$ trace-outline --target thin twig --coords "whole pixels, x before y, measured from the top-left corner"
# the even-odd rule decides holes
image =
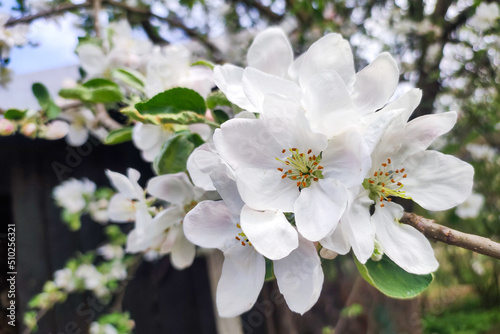
[[[100,25],[99,14],[101,10],[101,0],[93,0],[93,10],[94,26],[96,37],[99,38],[101,37],[101,29]]]
[[[81,8],[92,7],[92,2],[84,2],[86,3],[78,4],[60,5],[45,11],[36,14],[30,15],[15,19],[10,18],[5,25],[7,27],[22,23],[29,23],[37,19],[42,18],[46,18],[60,14],[77,9]]]
[[[105,106],[101,103],[97,103],[95,106],[96,114],[96,121],[102,124],[107,128],[111,130],[115,130],[119,129],[123,127],[123,125],[122,125],[111,118],[106,110]]]
[[[500,243],[495,242],[490,239],[483,237],[458,231],[438,224],[431,220],[412,213],[405,213],[400,222],[414,227],[422,233],[428,238],[434,240],[473,251],[493,258],[500,259]]]

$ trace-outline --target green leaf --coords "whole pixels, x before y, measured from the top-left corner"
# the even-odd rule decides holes
[[[184,111],[179,113],[149,114],[141,114],[139,111],[132,107],[126,107],[121,110],[122,113],[137,121],[147,124],[153,124],[157,125],[166,124],[180,124],[185,125],[205,122],[205,117],[200,115],[193,111]]]
[[[50,104],[51,100],[50,94],[49,93],[47,89],[43,84],[39,83],[34,83],[32,86],[32,91],[35,96],[37,99],[41,107],[44,109]]]
[[[199,135],[184,131],[173,136],[163,145],[161,150],[155,159],[153,165],[155,172],[159,175],[186,171],[186,164],[189,157],[193,150],[203,142],[199,136]]]
[[[132,127],[124,127],[119,129],[111,131],[106,138],[104,142],[105,144],[109,145],[113,145],[122,143],[127,142],[132,140]]]
[[[145,77],[139,72],[134,70],[128,69],[127,70],[123,69],[116,69],[112,71],[112,77],[123,82],[128,85],[140,91],[142,91],[144,88]]]
[[[229,117],[223,110],[217,109],[213,110],[212,109],[212,114],[215,120],[218,124],[221,124],[230,119],[229,118]]]
[[[23,119],[25,115],[27,110],[9,109],[4,113],[4,117],[7,119],[12,120],[19,120]]]
[[[355,258],[356,265],[360,273],[365,280],[380,291],[389,297],[401,299],[408,299],[416,296],[426,289],[433,279],[432,274],[422,275],[416,275],[407,272],[398,266],[386,256],[384,255],[380,261],[374,261],[370,259],[363,265]]]
[[[193,66],[204,66],[210,68],[212,71],[216,65],[208,61],[204,60],[199,60],[190,65]]]
[[[199,115],[203,116],[206,110],[206,106],[204,98],[193,90],[185,88],[174,88],[158,94],[145,102],[137,103],[135,107],[139,113],[143,115],[147,114],[151,115],[168,114],[177,114],[186,111],[191,111]]]
[[[60,114],[61,110],[54,102],[51,97],[47,89],[43,84],[39,83],[34,83],[32,86],[32,91],[36,98],[37,98],[38,102],[41,107],[45,112],[49,120],[50,119],[54,119]]]
[[[218,106],[222,106],[233,107],[233,104],[230,102],[222,91],[217,91],[210,93],[207,98],[207,105],[208,109],[213,110]]]
[[[109,80],[99,78],[90,80],[83,84],[73,88],[63,89],[59,92],[60,97],[71,99],[78,99],[87,102],[101,103],[118,102],[122,100],[123,98],[120,88],[117,84]]]

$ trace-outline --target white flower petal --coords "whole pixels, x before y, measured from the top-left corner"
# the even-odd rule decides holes
[[[473,167],[469,164],[453,156],[444,154],[436,151],[423,151],[410,156],[403,164],[408,177],[403,182],[403,189],[413,200],[426,209],[435,211],[446,210],[451,208],[465,201],[472,191],[474,171]]]
[[[188,241],[188,240],[182,231],[182,226],[177,226],[173,228],[177,228],[181,230],[177,237],[175,242],[171,251],[170,260],[173,267],[179,270],[185,269],[190,266],[193,262],[195,257],[196,249],[195,245]]]
[[[134,125],[132,132],[132,136],[133,142],[136,147],[141,150],[146,150],[150,149],[156,145],[161,139],[161,133],[162,131],[161,126],[150,124],[144,124],[139,122]]]
[[[195,197],[194,187],[185,173],[181,171],[181,173],[161,175],[153,178],[149,180],[147,187],[148,192],[153,196],[174,204],[183,205],[189,204]]]
[[[456,112],[447,112],[445,113],[426,115],[418,117],[407,124],[404,130],[404,135],[401,140],[402,144],[400,151],[398,153],[399,159],[404,159],[414,153],[421,151],[426,150],[433,141],[438,137],[446,133],[452,129],[456,122],[457,118]]]
[[[335,70],[341,77],[347,87],[354,82],[355,74],[353,57],[350,45],[348,41],[343,39],[340,34],[328,34],[312,44],[304,56],[299,73],[299,79],[301,87],[306,87],[310,79],[321,71],[328,70]]]
[[[296,225],[301,235],[311,241],[317,241],[329,235],[337,226],[340,219],[346,208],[347,202],[347,195],[345,187],[340,183],[331,179],[324,179],[317,182],[312,182],[310,186],[301,190],[300,195],[296,201],[294,207]]]
[[[338,73],[334,71],[323,71],[313,77],[310,81],[304,93],[303,102],[309,118],[311,122],[311,126],[329,137],[333,136],[346,127],[359,123],[359,115],[344,82]]]
[[[364,178],[371,167],[371,161],[368,149],[362,135],[357,128],[352,128],[334,137],[329,141],[327,149],[323,151],[320,165],[324,167],[323,174],[325,178],[331,178],[341,181],[346,187],[350,187],[358,185],[362,183]]]
[[[283,96],[290,100],[296,101],[298,105],[301,92],[300,87],[292,81],[280,78],[280,77],[264,73],[253,68],[247,67],[244,71],[242,79],[243,90],[248,99],[255,107],[261,113],[265,95],[273,93],[274,94],[278,94]]]
[[[436,270],[439,265],[434,256],[433,250],[429,242],[424,235],[411,226],[405,224],[401,224],[397,221],[403,214],[403,208],[399,205],[388,201],[383,208],[377,207],[372,219],[376,232],[377,239],[381,243],[384,253],[401,268],[410,273],[421,275],[430,273]]]
[[[160,212],[154,217],[152,225],[152,229],[150,233],[155,235],[163,233],[167,229],[175,225],[178,225],[184,218],[184,213],[182,208],[173,204],[166,209]]]
[[[241,212],[241,226],[243,231],[256,250],[267,258],[273,260],[281,259],[287,256],[293,250],[298,247],[298,233],[288,221],[282,212],[276,211],[256,211],[245,205]]]
[[[219,88],[226,96],[228,100],[242,108],[251,112],[259,112],[248,99],[244,93],[242,83],[243,69],[230,64],[226,64],[221,66],[216,66],[214,69],[214,82]]]
[[[362,70],[356,74],[356,80],[354,84],[352,98],[357,107],[360,114],[367,114],[372,113],[381,108],[386,104],[394,93],[399,80],[399,70],[396,62],[389,53],[382,53],[370,64]]]
[[[278,286],[288,305],[291,310],[298,313],[303,314],[311,308],[317,301],[321,293],[324,277],[320,259],[313,243],[299,236],[299,246],[290,255],[283,259],[274,261],[274,272],[276,276]]]
[[[66,137],[66,140],[69,145],[76,147],[80,146],[84,144],[85,144],[88,139],[89,135],[89,132],[87,128],[81,126],[77,126],[73,124],[70,124],[69,127],[68,133]]]
[[[256,210],[276,210],[284,212],[292,212],[294,203],[299,195],[299,190],[294,181],[287,178],[282,179],[282,173],[275,169],[250,168],[246,168],[237,172],[237,187],[244,202],[252,208]]]
[[[302,108],[296,103],[285,97],[274,94],[270,94],[265,96],[264,105],[264,113],[261,117],[269,131],[283,149],[287,149],[284,155],[290,155],[289,148],[297,148],[300,152],[305,153],[310,149],[318,153],[325,149],[327,144],[327,139],[325,135],[313,132],[310,127],[304,112]],[[277,154],[284,156],[280,149]]]
[[[116,190],[130,199],[140,199],[141,197],[137,192],[135,185],[131,181],[131,180],[124,175],[119,173],[110,171],[111,170],[106,170],[106,174],[111,183]]]
[[[85,43],[80,45],[79,45],[76,51],[80,59],[80,65],[85,71],[90,78],[102,75],[103,72],[105,71],[109,64],[109,61],[104,53],[100,47],[91,43]]]
[[[237,244],[224,253],[225,257],[222,269],[222,273],[218,284],[216,296],[216,301],[218,312],[221,317],[235,317],[249,310],[254,304],[257,299],[264,282],[265,276],[265,261],[263,256],[258,253],[250,246],[243,246]]]
[[[373,253],[374,249],[375,232],[370,219],[370,207],[373,203],[373,201],[369,199],[367,190],[366,192],[361,186],[356,189],[349,191],[349,205],[341,219],[340,223],[347,234],[354,253],[360,262],[364,263],[370,258]]]
[[[212,191],[216,190],[211,179],[209,174],[211,170],[214,170],[220,166],[220,159],[217,154],[210,149],[209,144],[205,143],[194,150],[188,159],[187,164],[187,169],[191,178],[196,186],[201,188],[207,191]]]
[[[393,110],[399,110],[403,109],[405,111],[401,115],[398,124],[406,124],[410,116],[413,112],[419,105],[422,98],[422,90],[414,88],[408,91],[395,101],[383,108],[380,112],[387,112]]]
[[[279,28],[269,28],[258,34],[255,38],[247,53],[247,58],[248,66],[255,68],[269,74],[275,75],[281,77],[285,77],[293,60],[293,51],[284,32]]]
[[[256,119],[232,119],[221,125],[221,128],[215,131],[213,140],[216,148],[222,159],[226,161],[235,171],[243,167],[275,168],[276,162],[276,158],[284,148],[274,139],[272,134],[264,124],[262,120]],[[251,140],[246,139],[251,138]]]
[[[223,201],[202,201],[194,208],[186,214],[183,224],[184,232],[188,240],[197,245],[206,248],[217,248],[224,251],[229,246],[233,245],[236,241],[235,237],[242,231],[236,227],[235,217]]]
[[[351,245],[349,241],[349,237],[346,225],[341,219],[338,224],[337,229],[336,227],[333,233],[319,241],[322,246],[327,249],[339,254],[344,255],[348,253],[351,249]]]
[[[108,205],[108,216],[111,221],[118,222],[131,222],[135,221],[135,214],[136,212],[134,202],[130,200],[127,196],[121,193],[117,193],[111,197],[110,201]]]

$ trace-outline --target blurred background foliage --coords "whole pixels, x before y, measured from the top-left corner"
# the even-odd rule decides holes
[[[423,100],[413,117],[456,109],[459,116],[458,124],[444,139],[434,143],[434,148],[457,156],[471,163],[476,169],[474,191],[476,195],[460,207],[446,212],[427,212],[415,207],[417,213],[436,219],[440,224],[500,241],[500,158],[498,152],[500,145],[500,21],[492,9],[484,11],[479,7],[498,5],[498,1],[456,0],[331,0],[308,1],[304,0],[184,0],[175,1],[101,0],[101,4],[107,15],[106,20],[113,21],[126,18],[138,33],[148,37],[153,43],[161,45],[189,39],[200,45],[199,53],[216,63],[231,62],[244,65],[246,49],[257,31],[272,25],[279,25],[289,34],[296,54],[300,54],[325,33],[338,32],[351,42],[358,71],[364,67],[381,52],[388,51],[397,59],[401,70],[401,81],[397,95],[414,86],[423,90]],[[442,244],[435,244],[436,254],[441,265],[430,288],[420,300],[421,319],[419,332],[434,333],[500,333],[500,262],[472,252]],[[80,23],[89,38],[95,36],[91,2],[19,0],[13,9],[15,17],[25,17],[42,12],[62,13],[70,11],[79,15]],[[332,284],[352,280],[356,272],[350,259],[345,257],[334,261],[324,261],[326,275]],[[367,311],[366,305],[356,303],[344,307],[340,317],[356,317]],[[323,327],[323,333],[332,333],[335,323]],[[384,322],[383,311],[379,316],[379,322]],[[389,325],[383,332],[392,333]]]

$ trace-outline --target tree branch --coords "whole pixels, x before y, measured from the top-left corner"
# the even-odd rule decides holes
[[[434,240],[473,251],[493,258],[500,259],[500,243],[495,242],[487,238],[462,232],[440,225],[429,219],[424,218],[413,213],[404,213],[403,217],[400,222],[414,227],[422,233],[428,238]]]
[[[86,2],[81,4],[77,4],[61,5],[39,13],[32,15],[25,16],[17,19],[9,19],[5,25],[7,27],[22,23],[29,23],[37,19],[41,18],[45,18],[53,16],[77,9],[89,7],[93,7],[91,2]]]

